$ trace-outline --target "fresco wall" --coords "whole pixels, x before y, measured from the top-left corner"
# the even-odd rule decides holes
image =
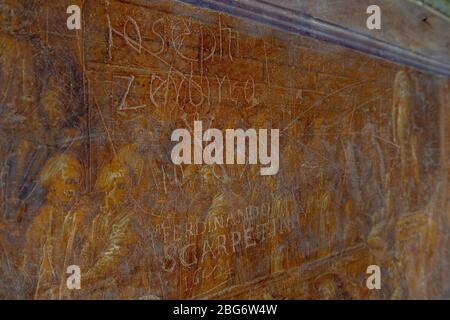
[[[173,1],[83,1],[83,30],[66,30],[67,1],[1,1],[0,76],[0,181],[0,297],[35,299],[181,299],[210,298],[307,299],[363,299],[440,298],[449,290],[449,224],[446,144],[448,137],[449,80],[348,49],[260,24]],[[195,120],[210,128],[280,129],[280,163],[277,175],[261,176],[257,165],[174,165],[170,156],[174,144],[169,137],[176,128],[192,128]],[[367,266],[377,264],[382,270],[382,290],[366,289]],[[79,265],[82,272],[82,289],[67,290],[67,266]]]

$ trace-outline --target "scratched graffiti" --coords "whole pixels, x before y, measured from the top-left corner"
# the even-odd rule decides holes
[[[23,2],[5,0],[0,10],[15,19],[2,20],[0,44],[0,159],[1,163],[0,204],[0,297],[36,299],[255,298],[263,299],[296,298],[434,298],[448,290],[448,214],[442,114],[447,80],[313,39],[172,1],[83,1],[83,30],[71,32],[65,28],[65,1],[56,4],[50,1]],[[191,131],[195,120],[210,128],[280,128],[280,162],[278,175],[262,176],[250,165],[174,165],[170,158],[172,130],[182,127]],[[382,266],[382,290],[368,291],[365,285],[365,268],[373,263]],[[81,266],[81,290],[70,290],[65,286],[67,266]]]

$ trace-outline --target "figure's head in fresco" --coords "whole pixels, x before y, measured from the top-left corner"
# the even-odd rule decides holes
[[[36,18],[37,14],[37,2],[34,0],[25,1],[17,0],[2,0],[0,3],[0,32],[5,33],[16,33],[21,31],[28,26],[33,23]]]
[[[130,193],[133,188],[132,184],[132,180],[129,174],[129,171],[122,165],[113,163],[103,166],[97,179],[95,186],[95,190],[104,194],[104,205],[109,209],[120,207],[127,204],[129,199]]]
[[[48,195],[47,197],[50,201],[62,204],[69,204],[77,199],[79,194],[80,194],[82,182],[82,166],[78,160],[78,159],[71,155],[65,154],[57,154],[49,159],[42,170],[40,176],[40,181],[43,187],[47,189]]]

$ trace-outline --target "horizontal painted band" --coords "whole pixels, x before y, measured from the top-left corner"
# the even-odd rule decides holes
[[[305,13],[264,1],[258,0],[243,0],[239,1],[221,0],[178,0],[178,1],[248,19],[280,29],[304,35],[353,49],[397,63],[435,74],[450,76],[450,64],[440,61],[384,41],[369,36],[314,17]]]

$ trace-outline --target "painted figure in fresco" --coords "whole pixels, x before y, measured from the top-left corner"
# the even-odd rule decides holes
[[[130,218],[132,215],[132,210],[129,194],[132,187],[131,178],[126,168],[116,165],[106,165],[101,170],[95,185],[95,194],[99,194],[103,196],[103,202],[99,209],[99,211],[92,220],[86,230],[86,236],[80,259],[81,263],[85,272],[82,279],[84,288],[89,291],[92,298],[117,298],[120,292],[121,281],[129,275],[128,271],[119,269],[119,265],[124,261],[122,259],[130,253],[128,250],[127,245],[133,242],[130,230]]]
[[[436,90],[435,80],[419,81],[421,75],[417,73],[399,71],[395,78],[394,89],[394,101],[397,120],[395,130],[396,138],[399,148],[401,169],[400,174],[402,181],[402,192],[406,198],[405,205],[407,210],[402,211],[397,222],[394,261],[400,273],[404,294],[409,299],[416,299],[434,295],[433,291],[442,283],[436,262],[438,258],[445,250],[440,247],[438,240],[439,236],[445,233],[445,224],[440,218],[446,209],[441,206],[445,203],[444,183],[439,175],[439,168],[440,162],[438,150],[440,141],[439,134],[440,127],[439,116],[439,94]],[[437,284],[434,288],[428,284]],[[414,230],[409,226],[414,223]]]
[[[383,208],[374,213],[371,217],[371,223],[372,227],[368,235],[369,248],[376,261],[382,268],[382,282],[386,284],[381,294],[384,298],[399,299],[406,298],[408,294],[407,285],[402,265],[403,264],[397,240],[400,215],[410,212],[413,207],[417,205],[417,194],[421,192],[417,187],[420,182],[420,174],[418,148],[418,144],[414,130],[414,119],[412,115],[412,110],[416,104],[415,97],[415,89],[412,76],[403,71],[399,71],[395,77],[393,85],[393,102],[392,111],[393,141],[396,148],[394,157],[386,168],[385,173],[378,170],[380,175],[384,174],[385,178],[381,180],[383,182],[381,186],[385,192]],[[382,163],[383,159],[379,159],[378,164]]]
[[[197,246],[201,253],[197,258],[197,268],[193,280],[194,294],[201,294],[210,291],[219,290],[229,285],[232,278],[232,250],[230,241],[226,242],[226,237],[229,237],[229,230],[226,224],[227,210],[230,206],[227,201],[231,200],[221,188],[220,181],[213,170],[220,169],[213,166],[205,166],[200,169],[199,173],[201,177],[201,187],[204,191],[205,198],[201,202],[210,204],[207,208],[203,208],[198,211],[189,212],[196,218],[199,219],[205,223],[206,232],[198,237],[197,242]],[[215,218],[221,219],[222,223],[215,224]]]
[[[410,73],[400,71],[395,75],[393,95],[393,122],[393,142],[398,146],[400,174],[398,178],[401,182],[402,192],[406,198],[407,206],[412,209],[417,205],[417,195],[420,191],[418,187],[420,183],[420,174],[418,140],[414,128],[415,123],[413,113],[417,107],[416,98],[416,90],[420,89],[416,87],[415,80]]]
[[[83,131],[83,109],[77,100],[77,93],[71,91],[74,83],[80,83],[81,79],[76,79],[77,75],[75,71],[70,74],[59,75],[57,70],[57,66],[52,66],[47,78],[42,87],[40,98],[40,108],[42,111],[41,121],[45,129],[45,136],[41,138],[44,140],[50,154],[59,151],[63,152],[69,150],[74,153],[80,153],[81,145],[86,142],[82,139]],[[44,59],[51,59],[54,54],[49,52]],[[74,65],[69,56],[64,58],[68,61],[71,61],[69,65]]]
[[[243,211],[245,207],[242,200],[232,189],[232,180],[223,166],[205,166],[187,165],[182,169],[183,173],[181,181],[182,195],[180,202],[185,201],[186,207],[180,214],[177,223],[188,226],[190,231],[183,234],[181,238],[181,243],[178,247],[179,260],[171,275],[175,278],[180,277],[182,281],[179,294],[184,298],[201,297],[219,291],[229,286],[242,276],[234,272],[237,267],[236,263],[240,263],[244,266],[250,267],[246,260],[244,245],[240,244],[233,249],[231,231],[238,231],[241,236],[243,225],[230,215],[240,207]],[[163,243],[166,248],[172,244],[170,243]]]
[[[148,297],[154,295],[168,297],[177,296],[169,291],[168,287],[174,288],[173,282],[168,283],[167,274],[163,267],[164,261],[164,241],[155,229],[163,222],[169,223],[170,219],[175,219],[177,207],[186,200],[179,197],[170,197],[169,195],[175,192],[173,188],[179,188],[179,179],[172,163],[166,155],[170,155],[170,146],[164,149],[166,142],[171,140],[164,134],[169,134],[168,128],[163,128],[160,123],[148,115],[138,115],[122,122],[128,125],[121,128],[126,134],[127,143],[113,149],[113,154],[110,162],[100,169],[100,173],[115,168],[114,170],[125,170],[127,179],[133,182],[133,186],[129,186],[126,201],[130,215],[128,219],[128,230],[134,242],[128,244],[135,249],[129,251],[129,266],[120,266],[133,271],[133,277],[121,279],[122,294],[137,297]],[[158,288],[157,292],[151,291],[150,288]],[[103,190],[102,195],[107,191]]]
[[[333,148],[330,147],[331,143],[330,139],[335,139],[328,123],[323,119],[317,118],[312,122],[307,143],[299,143],[304,163],[299,165],[306,169],[301,178],[302,188],[300,190],[302,205],[305,213],[300,218],[304,240],[305,255],[312,259],[315,259],[328,256],[332,254],[336,241],[338,221],[336,215],[334,204],[339,198],[334,193],[336,189],[332,187],[338,184],[336,170],[339,162],[334,163],[328,159],[336,159]]]
[[[85,199],[81,197],[82,175],[82,166],[76,157],[68,154],[57,154],[49,159],[40,174],[40,182],[47,192],[46,200],[31,223],[26,235],[26,242],[24,250],[24,271],[28,278],[30,294],[34,299],[58,299],[65,297],[66,281],[66,270],[69,265],[76,264],[84,242],[85,227],[88,223],[89,213]]]
[[[94,195],[102,195],[103,203],[87,229],[86,239],[81,256],[81,263],[86,271],[83,277],[83,283],[91,298],[141,298],[158,297],[153,293],[152,273],[159,265],[154,255],[155,249],[147,229],[152,229],[152,220],[136,208],[135,192],[136,186],[135,176],[129,168],[117,162],[112,162],[102,168],[96,181]]]
[[[1,194],[0,199],[1,211],[4,218],[14,217],[18,210],[23,210],[21,200],[27,192],[23,187],[24,178],[28,173],[31,159],[39,152],[36,148],[37,143],[36,138],[42,135],[42,128],[37,110],[37,87],[33,62],[33,48],[31,37],[25,29],[35,20],[37,3],[5,0],[0,3],[0,124],[1,149],[0,154],[0,186]]]
[[[129,142],[118,149],[111,161],[111,165],[125,168],[134,183],[133,189],[129,196],[129,202],[134,214],[130,219],[130,229],[135,241],[135,248],[132,255],[133,265],[135,275],[127,287],[131,296],[138,298],[152,296],[156,293],[149,288],[159,287],[157,295],[162,295],[165,291],[164,277],[161,267],[161,261],[163,246],[161,240],[155,233],[155,227],[169,215],[168,195],[176,182],[172,171],[168,170],[164,160],[165,153],[162,149],[164,144],[164,130],[159,123],[149,116],[141,115],[130,120],[129,130],[130,136]],[[157,284],[154,283],[156,276],[159,280]],[[177,201],[176,197],[171,201]]]
[[[81,86],[73,85],[81,82],[80,72],[74,68],[76,59],[67,52],[56,52],[48,45],[42,44],[38,35],[29,31],[34,23],[39,11],[37,1],[16,1],[4,0],[0,5],[0,86],[1,90],[0,95],[0,133],[2,149],[0,153],[0,202],[2,215],[6,218],[15,218],[20,221],[29,204],[38,205],[41,191],[37,182],[39,173],[49,156],[57,152],[64,152],[70,149],[72,153],[79,151],[82,122],[80,119],[86,108],[80,108]]]
[[[160,149],[162,143],[159,132],[161,131],[158,125],[147,116],[140,116],[133,118],[130,122],[130,134],[131,138],[129,143],[120,147],[115,154],[110,162],[127,168],[132,175],[137,184],[135,193],[133,197],[138,210],[152,214],[161,214],[161,211],[167,199],[168,187],[175,180],[168,177],[171,172],[166,170],[163,165],[163,160],[164,152]]]

